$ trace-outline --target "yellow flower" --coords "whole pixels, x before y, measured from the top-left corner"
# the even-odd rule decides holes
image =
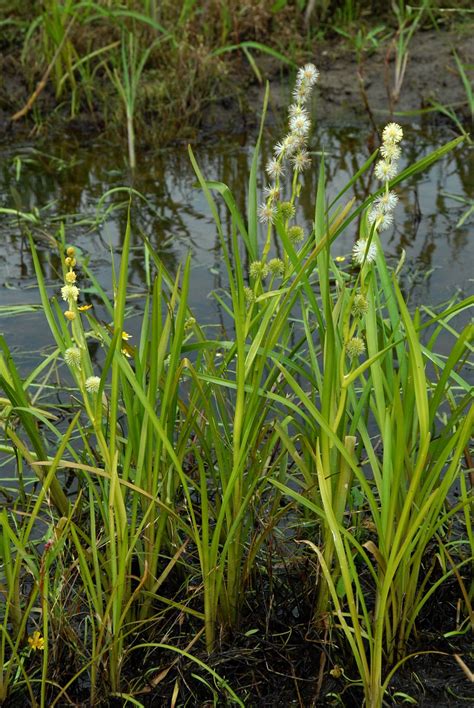
[[[126,341],[132,337],[133,336],[124,331],[122,331],[122,339]]]
[[[32,636],[28,637],[28,642],[32,650],[44,650],[44,639],[41,635],[39,631],[35,631]]]
[[[74,320],[76,318],[76,314],[73,311],[67,310],[64,314],[67,320],[68,319],[70,321]]]
[[[65,274],[65,278],[66,282],[70,284],[74,284],[76,280],[77,277],[75,272],[72,269]]]
[[[335,258],[336,263],[337,262],[344,262],[346,259],[346,257],[341,255],[337,256]]]
[[[84,312],[89,310],[94,306],[91,304],[85,304],[87,305],[78,306],[78,308],[77,308],[79,312]]]

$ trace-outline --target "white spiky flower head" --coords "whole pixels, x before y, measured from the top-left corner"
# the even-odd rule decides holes
[[[266,169],[267,174],[272,178],[275,179],[283,175],[284,175],[284,169],[282,163],[278,160],[272,159],[267,162]]]
[[[287,147],[284,140],[281,140],[276,143],[274,147],[274,153],[276,157],[280,157],[280,156],[284,155],[285,152]]]
[[[396,123],[392,122],[387,124],[383,130],[382,137],[384,143],[397,143],[401,141],[403,137],[403,131],[400,125]]]
[[[297,84],[301,84],[304,83],[311,87],[317,82],[319,76],[319,72],[315,65],[311,63],[309,63],[299,69],[297,75]]]
[[[309,116],[308,113],[304,107],[297,103],[295,104],[291,104],[289,107],[288,111],[290,118],[292,118],[298,116],[303,116],[308,118],[309,120]]]
[[[389,161],[395,161],[399,159],[401,155],[401,150],[400,146],[395,143],[389,143],[383,143],[380,148],[380,152],[383,157],[384,158]]]
[[[372,243],[368,244],[367,240],[363,239],[359,239],[355,244],[353,248],[353,260],[357,265],[361,265],[365,262],[369,264],[375,262],[377,254],[377,249],[376,245]]]
[[[80,369],[81,365],[81,350],[77,347],[71,347],[65,350],[64,359],[66,363],[69,367],[74,368]]]
[[[376,207],[373,207],[368,214],[368,219],[369,223],[374,223],[377,229],[382,231],[387,229],[393,222],[393,214],[388,211],[384,211]]]
[[[80,290],[77,286],[67,283],[61,289],[61,294],[64,301],[68,302],[72,301],[77,302]]]
[[[376,177],[382,181],[387,181],[391,179],[396,175],[397,171],[397,164],[386,160],[381,160],[377,162],[374,170]]]
[[[96,376],[91,376],[86,379],[85,384],[86,389],[88,393],[95,394],[99,391],[99,389],[101,381],[100,377]]]
[[[265,223],[273,223],[277,212],[275,206],[269,202],[264,202],[259,206],[258,211],[258,217],[260,222]]]
[[[311,86],[304,82],[299,84],[296,84],[293,90],[293,97],[296,102],[303,104],[309,99],[311,92]]]
[[[301,148],[305,141],[305,137],[302,135],[295,132],[291,132],[284,138],[285,146],[285,153],[292,156],[295,152]]]
[[[390,212],[394,210],[398,202],[398,197],[396,193],[392,191],[387,191],[375,199],[374,203],[374,207],[378,210],[384,212]]]
[[[280,195],[280,191],[278,187],[276,185],[272,184],[271,185],[267,185],[264,189],[264,193],[268,200],[271,201],[278,200]]]
[[[301,172],[308,168],[311,164],[311,159],[307,151],[303,150],[299,150],[296,154],[292,156],[291,161],[296,172]]]
[[[309,118],[301,113],[290,118],[289,124],[290,130],[294,133],[299,136],[306,136],[310,129],[311,124]]]

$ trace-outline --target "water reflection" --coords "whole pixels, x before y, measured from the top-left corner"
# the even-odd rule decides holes
[[[3,151],[0,167],[0,206],[25,211],[32,217],[25,223],[13,216],[1,217],[0,306],[38,302],[33,267],[24,232],[29,227],[39,244],[40,256],[52,294],[60,288],[58,258],[51,246],[51,238],[64,223],[68,242],[74,243],[90,260],[90,266],[104,288],[111,288],[110,258],[119,256],[127,221],[127,194],[118,188],[129,184],[144,197],[133,199],[132,214],[134,240],[129,279],[132,291],[144,291],[145,265],[140,235],[148,238],[167,266],[172,272],[190,249],[193,267],[190,301],[202,322],[217,323],[222,316],[215,302],[207,297],[212,289],[227,287],[217,234],[204,195],[195,186],[196,181],[185,146],[164,150],[149,150],[140,156],[139,167],[131,180],[121,147],[98,142],[85,149],[68,141],[48,146],[39,151],[28,145],[13,145]],[[446,299],[458,288],[468,290],[474,246],[468,239],[469,224],[455,228],[467,206],[445,196],[454,193],[468,202],[474,195],[474,164],[468,147],[461,147],[398,189],[400,200],[393,229],[382,236],[388,253],[395,260],[405,248],[407,256],[403,282],[412,302],[435,303]],[[375,137],[353,127],[320,130],[311,143],[316,167],[324,151],[329,199],[333,198],[369,156]],[[246,189],[252,154],[252,142],[233,136],[233,140],[194,149],[204,176],[228,183],[241,212],[246,214]],[[28,315],[28,320],[0,319],[0,329],[12,346],[21,346],[27,340],[29,327],[33,326],[39,339],[37,350],[51,342],[40,313]],[[426,132],[408,127],[405,131],[403,167],[420,159],[452,136],[434,131]],[[305,174],[298,219],[307,231],[311,230],[317,181],[317,168]],[[368,173],[351,190],[359,203],[378,186]],[[356,223],[334,245],[335,254],[349,254],[356,235]],[[265,186],[264,166],[277,136],[267,134],[262,149],[260,187]],[[221,199],[216,198],[219,215],[230,247],[231,221]],[[94,301],[94,294],[85,292],[86,299]]]

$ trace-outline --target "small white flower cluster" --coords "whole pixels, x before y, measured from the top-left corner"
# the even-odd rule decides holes
[[[397,174],[398,166],[397,162],[401,154],[400,143],[403,137],[402,127],[395,123],[388,123],[382,133],[383,141],[380,151],[383,159],[378,161],[374,170],[376,177],[385,183],[385,190],[383,194],[376,198],[368,214],[368,221],[379,231],[386,230],[393,222],[393,212],[398,202],[398,195],[389,189],[389,181]],[[377,253],[375,244],[367,245],[367,240],[361,239],[353,246],[353,259],[356,264],[361,265],[365,262],[370,264],[375,261]]]
[[[81,369],[81,352],[79,348],[75,346],[67,348],[64,354],[64,359],[66,363],[69,367],[74,368]]]
[[[96,394],[99,390],[101,380],[100,377],[96,376],[91,376],[86,379],[85,383],[85,387],[89,394]]]
[[[356,264],[361,266],[365,262],[369,264],[375,262],[377,254],[377,250],[376,245],[372,243],[368,244],[367,240],[363,239],[359,239],[354,245],[353,250],[353,259]]]
[[[72,301],[77,302],[79,294],[79,289],[77,286],[67,283],[61,288],[61,294],[64,301],[68,302]]]
[[[260,205],[258,213],[261,223],[273,223],[277,214],[274,204],[280,199],[280,178],[285,175],[285,162],[289,161],[295,174],[299,174],[310,166],[311,160],[306,147],[311,124],[310,116],[305,106],[308,102],[313,88],[317,81],[319,73],[315,66],[309,63],[298,70],[293,96],[294,101],[289,108],[289,131],[285,137],[274,146],[274,156],[267,162],[266,171],[272,183],[265,188],[266,201]]]
[[[403,139],[403,132],[401,127],[395,123],[390,123],[385,126],[382,134],[383,142],[380,151],[383,159],[378,161],[375,168],[375,176],[382,181],[386,182],[393,178],[397,173],[398,167],[397,163],[401,154],[401,150],[398,144]]]
[[[375,173],[376,177],[385,183],[385,193],[376,199],[368,215],[369,223],[374,224],[378,231],[386,230],[393,222],[393,211],[398,201],[398,197],[394,192],[389,190],[388,183],[396,174],[398,167],[397,163],[401,154],[401,150],[399,144],[403,136],[402,128],[397,123],[390,123],[383,129],[383,143],[380,149],[383,159],[378,161],[375,168]]]

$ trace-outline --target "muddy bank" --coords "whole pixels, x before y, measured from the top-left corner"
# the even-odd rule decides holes
[[[362,65],[358,66],[354,51],[349,48],[346,40],[338,39],[331,42],[316,43],[314,47],[314,60],[320,71],[315,103],[316,119],[324,125],[344,125],[369,121],[360,86],[360,75],[370,108],[377,123],[382,122],[389,114],[389,100],[388,89],[393,86],[395,71],[395,58],[393,49],[385,45],[366,57]],[[409,48],[408,62],[399,98],[394,107],[395,113],[414,112],[430,108],[433,102],[454,106],[459,117],[468,125],[469,119],[468,108],[464,86],[458,72],[453,54],[454,47],[464,64],[472,64],[474,60],[474,45],[468,32],[462,35],[452,32],[423,31],[417,34]],[[216,129],[223,132],[240,131],[245,126],[254,128],[263,102],[264,88],[255,82],[249,86],[246,96],[248,111],[241,115],[241,122],[236,120],[237,102],[235,97],[229,96],[222,102],[216,104],[204,115],[201,127],[210,132]],[[271,84],[271,102],[269,108],[269,118],[277,121],[284,118],[293,82],[292,76],[285,77],[280,67],[267,57],[260,57],[258,66]],[[449,120],[437,111],[422,114],[427,122],[436,122]]]
[[[315,107],[317,121],[334,126],[369,121],[361,90],[362,85],[375,123],[383,122],[389,113],[388,87],[393,87],[395,71],[395,58],[393,47],[386,43],[365,57],[361,66],[357,63],[354,50],[345,39],[339,38],[331,41],[315,41],[313,55],[305,58],[315,61],[321,72]],[[464,26],[462,34],[451,31],[419,31],[410,44],[408,62],[398,101],[394,106],[395,112],[412,112],[430,108],[433,101],[454,106],[458,117],[468,124],[469,118],[465,91],[453,54],[454,48],[464,65],[474,64],[474,49],[468,26]],[[221,87],[217,85],[213,102],[206,100],[189,124],[182,124],[177,115],[175,131],[168,125],[165,133],[157,115],[147,114],[146,121],[138,120],[137,137],[139,144],[199,140],[254,130],[258,122],[263,100],[264,85],[258,82],[245,57],[240,56],[229,67]],[[71,120],[66,110],[58,107],[51,87],[47,84],[35,104],[42,117],[39,123],[33,121],[33,111],[19,120],[12,122],[11,117],[27,103],[32,91],[26,84],[17,61],[10,55],[0,58],[3,80],[0,90],[0,137],[8,141],[38,135],[72,134],[80,141],[110,131],[110,124],[99,111],[82,111]],[[269,121],[282,121],[288,103],[293,77],[286,67],[267,55],[254,53],[263,79],[271,82],[271,100],[269,108]],[[424,119],[431,122],[450,121],[438,112],[425,112]]]

